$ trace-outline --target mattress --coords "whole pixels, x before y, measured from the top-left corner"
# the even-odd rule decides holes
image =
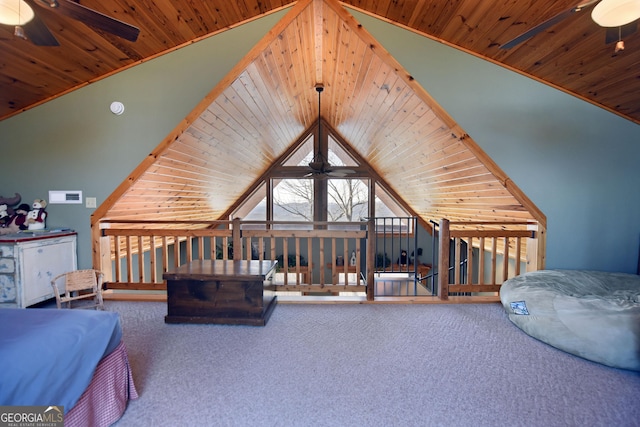
[[[111,353],[121,342],[122,332],[118,313],[84,310],[32,309],[6,309],[0,309],[0,364],[3,374],[0,383],[0,404],[13,406],[52,405],[64,406],[65,414],[73,407],[90,383],[97,365],[103,358]]]

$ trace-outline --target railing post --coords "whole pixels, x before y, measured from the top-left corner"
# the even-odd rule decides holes
[[[242,252],[241,229],[240,224],[242,219],[238,218],[234,218],[232,222],[232,233],[233,255],[233,260],[242,260]]]
[[[438,274],[438,295],[441,300],[448,300],[448,292],[450,251],[450,235],[449,220],[445,219],[441,219],[439,225],[439,251]]]
[[[366,277],[367,284],[366,291],[368,301],[373,301],[375,296],[375,276],[374,272],[375,268],[375,260],[376,256],[375,252],[376,244],[376,233],[375,218],[369,218],[367,225],[368,228],[367,233]]]
[[[536,235],[532,238],[527,239],[526,250],[526,260],[527,258],[526,268],[526,272],[546,269],[545,268],[546,238],[546,230],[539,222],[535,225],[530,225],[526,228]]]
[[[113,276],[111,260],[111,253],[110,238],[107,236],[102,236],[100,221],[92,224],[91,223],[92,246],[93,251],[92,258],[92,268],[102,271],[104,275],[104,281],[109,282],[113,281]]]

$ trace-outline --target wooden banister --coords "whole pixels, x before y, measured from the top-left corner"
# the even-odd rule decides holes
[[[452,222],[443,218],[439,224],[438,296],[443,300],[447,300],[453,293],[479,293],[486,292],[495,293],[500,290],[501,282],[521,273],[521,263],[526,262],[528,270],[544,263],[544,241],[540,232],[542,225],[530,222]],[[451,259],[451,244],[454,244],[453,259]],[[466,252],[462,251],[463,244],[467,246]],[[526,239],[527,245],[523,245],[522,239]],[[467,270],[462,274],[464,268]]]
[[[111,220],[97,223],[92,231],[95,267],[104,272],[109,289],[149,290],[166,289],[162,273],[196,259],[282,259],[278,266],[278,279],[271,285],[271,289],[311,293],[366,292],[366,300],[375,300],[376,266],[376,218],[369,218],[367,222],[339,223],[340,228],[332,227],[335,223],[290,223],[267,221],[188,221],[183,224],[146,221],[119,221]],[[521,274],[521,263],[528,270],[544,265],[544,228],[536,223],[463,223],[442,219],[439,224],[437,279],[435,292],[440,300],[447,300],[456,293],[498,292],[502,281],[511,276]],[[410,270],[390,268],[392,273],[406,272],[421,276],[419,265]],[[351,252],[356,253],[356,266],[348,265]],[[338,265],[337,257],[342,256],[343,264]],[[365,251],[364,266],[359,262]]]

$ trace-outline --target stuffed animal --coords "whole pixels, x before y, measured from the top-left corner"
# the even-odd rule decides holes
[[[0,196],[0,204],[6,204],[8,207],[9,215],[13,214],[12,213],[12,207],[13,207],[19,204],[21,200],[21,196],[19,193],[15,193],[14,197],[8,197]]]
[[[355,251],[352,251],[349,263],[351,267],[352,266],[355,266],[357,262],[357,260]]]
[[[398,264],[401,265],[406,265],[408,264],[408,260],[407,251],[405,250],[401,250],[400,256],[398,259]]]
[[[19,193],[15,193],[14,197],[8,197],[0,196],[0,228],[7,227],[11,221],[15,213],[13,207],[19,203],[20,203],[21,197]]]
[[[7,204],[3,203],[1,204],[0,205],[0,227],[6,227],[6,226],[9,222],[11,218],[11,217],[8,211],[8,207]]]
[[[10,224],[4,227],[0,227],[0,235],[14,234],[15,233],[19,232],[20,230],[18,226],[14,224]]]
[[[45,228],[45,222],[47,214],[45,208],[47,204],[44,200],[40,199],[36,199],[32,205],[32,209],[28,212],[26,221],[28,225],[28,230],[40,230]]]
[[[28,228],[28,224],[26,223],[27,215],[30,209],[30,206],[26,204],[20,204],[16,209],[6,226],[6,230],[12,230],[1,234],[6,234],[9,232],[16,232],[20,230],[25,230]]]

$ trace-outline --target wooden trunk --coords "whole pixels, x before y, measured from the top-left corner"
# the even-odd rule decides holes
[[[273,274],[277,261],[236,260],[195,260],[162,275],[167,282],[167,296],[168,312],[165,318],[165,323],[208,323],[265,326],[276,304],[276,296],[264,296],[264,281]]]

